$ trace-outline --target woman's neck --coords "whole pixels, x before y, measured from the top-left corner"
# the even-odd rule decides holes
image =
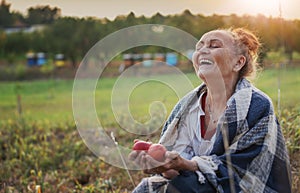
[[[219,109],[224,107],[224,104],[226,107],[226,103],[233,93],[235,89],[236,83],[236,81],[214,80],[213,81],[207,82],[206,81],[208,92],[208,99],[209,103],[213,106],[214,109]]]

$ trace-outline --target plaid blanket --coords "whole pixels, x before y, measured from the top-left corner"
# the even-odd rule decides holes
[[[276,192],[283,193],[287,193],[291,192],[291,179],[289,159],[280,126],[275,116],[273,106],[271,100],[262,92],[256,88],[247,79],[241,79],[237,84],[235,92],[227,102],[227,108],[224,113],[220,118],[217,125],[216,139],[209,155],[203,156],[199,156],[195,155],[192,159],[197,161],[199,169],[198,173],[200,184],[207,180],[214,186],[217,192],[231,193],[236,192],[259,193],[271,193]],[[187,113],[190,106],[194,100],[197,100],[201,93],[206,90],[205,84],[203,84],[189,93],[177,103],[170,115],[163,128],[160,143],[166,146],[168,150],[177,151],[173,148],[178,139],[178,126],[180,126],[180,121]],[[150,192],[162,192],[169,181],[163,178],[151,177],[146,179],[144,184],[138,187],[143,191],[136,190],[136,192],[145,192],[146,188]]]

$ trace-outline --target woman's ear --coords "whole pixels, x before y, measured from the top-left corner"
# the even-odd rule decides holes
[[[233,68],[233,71],[237,72],[240,71],[245,64],[246,62],[246,57],[242,55],[240,55],[236,63]]]

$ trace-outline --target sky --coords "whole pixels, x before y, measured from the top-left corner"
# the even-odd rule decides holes
[[[278,17],[281,16],[287,19],[300,19],[300,12],[299,10],[300,0],[6,0],[6,2],[11,4],[11,9],[26,14],[26,10],[30,7],[33,7],[39,5],[49,5],[52,7],[59,7],[63,16],[92,17],[104,18],[105,17],[112,20],[119,15],[128,15],[131,11],[137,16],[143,15],[149,17],[159,12],[163,15],[178,14],[182,13],[185,9],[189,9],[194,14],[202,14],[206,16],[214,14],[224,15],[235,14],[240,16],[245,14],[252,15],[262,14],[266,16]],[[279,7],[281,7],[281,12],[279,11]]]

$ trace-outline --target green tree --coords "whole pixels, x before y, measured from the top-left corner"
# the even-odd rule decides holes
[[[165,17],[160,13],[158,12],[150,18],[150,23],[157,24],[164,24],[165,20]]]
[[[5,32],[1,30],[0,31],[0,57],[6,56],[5,55],[5,47],[7,39],[7,36]]]
[[[27,22],[30,24],[48,24],[52,23],[61,16],[61,11],[60,9],[56,7],[52,8],[48,5],[44,6],[41,6],[31,7],[28,9]]]
[[[22,55],[27,52],[30,48],[32,37],[30,34],[27,34],[22,32],[18,32],[18,33],[9,34],[6,38],[5,51],[6,54],[11,54]]]
[[[83,57],[92,46],[103,37],[102,28],[104,26],[100,21],[93,18],[86,18],[82,19],[69,17],[65,17],[57,20],[50,26],[45,31],[44,38],[44,42],[48,42],[45,45],[48,52],[55,53],[63,53],[66,57],[66,58],[70,60],[73,66],[76,67],[77,60],[82,60]]]
[[[16,11],[12,11],[12,17],[13,25],[22,25],[20,26],[24,25],[23,26],[27,25],[25,18],[20,12]]]
[[[0,6],[0,27],[7,27],[12,25],[13,24],[13,20],[12,15],[10,12],[10,6],[12,5],[5,2],[7,1],[3,0],[2,0]]]

